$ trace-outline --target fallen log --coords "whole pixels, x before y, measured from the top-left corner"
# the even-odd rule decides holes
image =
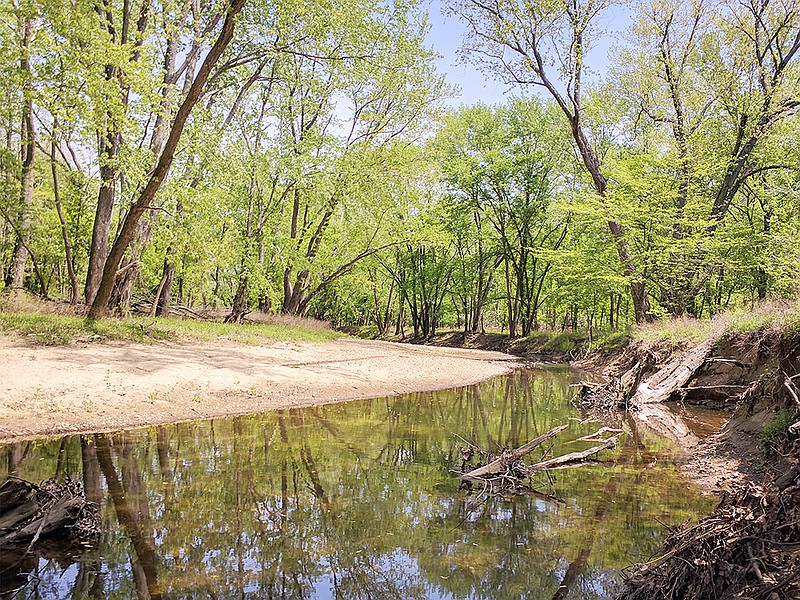
[[[643,379],[644,366],[640,361],[621,376],[612,377],[605,385],[585,385],[581,395],[584,405],[594,408],[606,409],[615,407],[631,409],[632,414],[641,422],[659,434],[680,443],[686,447],[694,446],[696,439],[681,417],[660,404],[676,394],[688,394],[686,385],[703,365],[709,360],[709,356],[724,332],[724,328],[720,327],[699,344],[677,355],[664,366],[651,376]]]
[[[724,328],[718,328],[710,336],[694,347],[678,355],[653,375],[638,385],[631,404],[635,406],[651,403],[658,403],[668,400],[670,396],[684,386],[704,363],[724,332]]]

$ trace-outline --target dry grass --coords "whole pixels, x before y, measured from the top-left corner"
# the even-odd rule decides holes
[[[717,320],[708,320],[680,317],[648,324],[633,326],[631,333],[632,342],[641,342],[647,344],[659,345],[666,344],[676,348],[687,344],[698,343],[709,336],[717,325]]]
[[[85,307],[83,304],[72,305],[67,302],[59,300],[50,300],[46,301],[31,295],[24,291],[10,292],[4,290],[0,295],[0,311],[20,313],[35,313],[45,315],[74,316],[84,316]]]
[[[716,316],[712,319],[696,319],[688,317],[673,318],[653,323],[632,327],[632,341],[650,344],[666,344],[676,347],[697,343],[708,337],[717,327],[724,326],[727,335],[737,335],[758,333],[772,337],[787,337],[800,334],[800,298],[792,301],[766,301],[750,307],[742,307],[729,310]]]
[[[744,334],[754,332],[775,333],[786,337],[800,333],[800,298],[792,301],[769,301],[760,303],[751,308],[741,308],[732,310],[725,313],[727,321],[727,332]]]
[[[285,327],[301,327],[314,330],[330,330],[330,322],[306,317],[278,314],[271,314],[260,312],[254,312],[246,315],[246,320],[255,323],[263,323]]]

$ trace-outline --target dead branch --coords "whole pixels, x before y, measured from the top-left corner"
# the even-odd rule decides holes
[[[505,449],[500,457],[489,460],[488,464],[478,467],[459,476],[462,481],[461,488],[471,489],[472,483],[477,481],[484,484],[480,494],[500,494],[508,492],[519,494],[533,495],[551,500],[547,495],[541,495],[523,484],[524,479],[542,471],[569,468],[581,465],[601,451],[615,447],[622,430],[603,427],[597,431],[573,441],[598,441],[602,443],[586,450],[570,453],[538,462],[531,465],[524,464],[521,458],[546,441],[555,437],[568,428],[566,424],[555,428],[513,450]],[[473,452],[473,448],[462,448],[462,459],[465,451]],[[462,471],[466,468],[468,460],[462,460]],[[610,433],[611,437],[604,439],[604,435]]]
[[[708,357],[705,362],[710,363],[719,363],[730,364],[734,365],[743,369],[747,369],[752,366],[742,361],[734,359],[714,357]]]
[[[477,481],[497,476],[504,473],[521,458],[546,441],[556,436],[570,426],[568,425],[563,425],[554,428],[544,434],[513,450],[505,450],[500,457],[490,462],[484,466],[476,468],[460,477],[463,480],[468,480]]]
[[[62,547],[87,544],[94,540],[99,533],[99,514],[96,506],[85,499],[81,484],[68,478],[62,484],[51,479],[39,485],[15,478],[7,478],[0,486],[0,551],[15,550],[28,554],[41,543],[55,543]]]
[[[579,464],[583,462],[588,458],[597,454],[603,450],[616,448],[619,434],[610,438],[603,443],[583,451],[575,452],[557,457],[531,465],[525,468],[528,475],[532,475],[540,471],[557,469],[567,466]]]

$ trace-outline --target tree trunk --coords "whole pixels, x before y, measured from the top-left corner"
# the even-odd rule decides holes
[[[23,285],[25,268],[28,257],[26,239],[31,222],[31,212],[33,203],[35,145],[35,133],[33,121],[33,102],[31,85],[30,81],[26,81],[24,89],[24,98],[22,118],[21,144],[22,156],[21,183],[21,204],[19,225],[9,280],[9,284],[12,289],[21,289]],[[22,56],[20,60],[20,68],[27,78],[30,78],[30,60],[29,55],[32,32],[32,24],[28,22],[20,22],[22,40],[21,47]]]
[[[233,300],[233,304],[231,312],[225,319],[225,323],[240,323],[247,312],[248,278],[246,274],[244,274],[240,277],[235,296]]]
[[[169,173],[177,147],[187,120],[193,108],[200,98],[209,75],[232,38],[236,15],[242,10],[245,0],[230,0],[229,8],[220,34],[204,60],[183,102],[178,110],[163,151],[143,191],[131,207],[106,262],[98,291],[89,311],[88,318],[97,319],[108,314],[108,307],[118,267],[122,258],[133,238],[139,222],[144,213],[149,209],[154,198]]]
[[[169,316],[169,311],[172,288],[175,274],[175,263],[170,260],[170,254],[171,250],[169,247],[165,256],[162,277],[163,283],[161,290],[156,299],[156,316],[165,317]]]
[[[282,308],[282,312],[289,315],[302,316],[305,314],[308,303],[306,296],[308,290],[310,273],[305,269],[298,273],[293,284],[291,282],[291,269],[286,269],[284,276],[284,290],[289,292],[287,296],[285,292]]]
[[[64,244],[66,265],[70,282],[70,304],[77,304],[80,294],[80,289],[74,269],[74,262],[71,243],[61,201],[56,159],[56,142],[54,138],[51,142],[51,153],[50,160],[53,185],[54,201],[61,228],[62,238]],[[56,124],[54,123],[53,127],[55,132]]]
[[[115,165],[118,155],[121,137],[118,133],[111,133],[100,137],[100,143],[99,154],[101,158],[100,175],[101,182],[99,192],[93,227],[88,268],[84,290],[85,299],[87,306],[91,305],[95,298],[102,278],[110,240],[113,211],[116,195],[117,171]]]
[[[122,314],[129,313],[134,290],[140,267],[141,258],[144,253],[152,232],[154,216],[150,215],[140,221],[135,236],[130,245],[128,253],[122,262],[120,271],[118,273],[111,299],[110,306],[117,306]]]

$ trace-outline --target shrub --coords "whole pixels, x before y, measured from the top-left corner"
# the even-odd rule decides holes
[[[770,422],[765,425],[759,435],[760,444],[765,453],[769,452],[775,448],[780,443],[787,433],[790,426],[795,422],[796,416],[786,410],[781,410],[774,415]]]

